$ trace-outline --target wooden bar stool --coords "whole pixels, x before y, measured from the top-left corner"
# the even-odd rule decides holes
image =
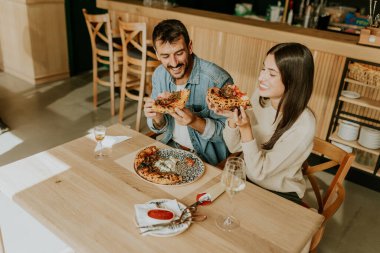
[[[98,101],[97,86],[99,84],[110,88],[111,116],[115,115],[115,87],[120,87],[120,82],[117,77],[118,70],[121,69],[122,61],[122,50],[120,40],[120,38],[113,38],[109,14],[88,14],[86,9],[82,9],[90,37],[92,50],[93,68],[93,104],[96,109]],[[109,69],[108,74],[108,79],[99,75],[100,73],[98,64],[107,65]]]
[[[152,46],[148,48],[147,44],[146,25],[145,23],[129,23],[119,20],[120,36],[121,34],[123,53],[123,66],[121,86],[121,93],[119,111],[119,122],[122,122],[124,114],[125,98],[127,98],[138,101],[138,105],[136,121],[136,130],[140,131],[140,124],[143,105],[143,99],[145,95],[150,95],[152,87],[151,82],[151,77],[155,68],[161,64],[158,60]]]
[[[5,247],[4,249],[3,239],[1,229],[0,227],[0,253],[5,253]]]

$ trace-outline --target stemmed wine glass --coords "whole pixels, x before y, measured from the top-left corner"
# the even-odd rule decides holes
[[[106,133],[106,127],[102,125],[99,125],[95,127],[94,130],[95,140],[96,138],[97,144],[95,150],[95,158],[101,160],[99,159],[103,159],[104,156],[103,151],[102,141],[105,137]]]
[[[231,208],[233,208],[232,202],[233,196],[244,189],[246,184],[246,174],[245,169],[246,171],[245,163],[243,159],[238,157],[228,158],[226,163],[222,174],[221,181],[222,185],[224,185],[226,191],[229,196],[231,204]],[[224,215],[219,216],[216,220],[217,227],[224,231],[230,231],[239,227],[240,223],[238,219],[232,216],[232,212],[227,216],[222,216]]]

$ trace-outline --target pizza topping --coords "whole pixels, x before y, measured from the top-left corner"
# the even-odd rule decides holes
[[[188,166],[193,166],[195,163],[194,159],[190,158],[191,157],[187,157],[186,156],[185,161]]]
[[[175,172],[176,165],[178,161],[179,160],[172,157],[168,158],[170,159],[159,159],[156,163],[155,161],[154,166],[158,167],[161,172]]]
[[[231,86],[232,85],[226,85],[222,87],[219,92],[220,95],[226,98],[229,98],[233,96],[233,90]]]
[[[227,98],[232,98],[234,97],[241,98],[246,95],[245,93],[241,92],[237,85],[225,85],[220,89],[219,93],[222,97]]]
[[[158,105],[162,106],[166,106],[171,104],[177,101],[181,98],[181,91],[178,91],[170,93],[170,95],[166,97],[158,97],[155,103]]]

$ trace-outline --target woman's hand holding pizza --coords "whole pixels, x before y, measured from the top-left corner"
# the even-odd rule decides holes
[[[244,128],[250,126],[249,118],[248,118],[244,108],[241,105],[240,110],[240,114],[238,109],[234,109],[233,113],[232,111],[232,116],[228,117],[229,122],[233,123],[235,125],[240,127],[238,128]]]
[[[212,103],[209,99],[210,98],[206,97],[206,102],[208,106],[208,108],[214,112],[215,114],[226,117],[227,118],[228,118],[232,117],[234,112],[229,110],[221,110],[213,104]]]
[[[238,109],[235,109],[232,117],[228,118],[228,123],[231,128],[236,128],[234,127],[238,126],[240,131],[241,139],[242,142],[246,142],[250,141],[254,139],[252,134],[251,125],[248,117],[246,113],[244,108],[240,105],[240,112],[239,114]]]

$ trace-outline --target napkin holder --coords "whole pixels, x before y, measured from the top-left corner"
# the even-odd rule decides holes
[[[368,27],[361,29],[361,31],[360,36],[358,44],[369,46],[378,47],[380,47],[380,28]]]

